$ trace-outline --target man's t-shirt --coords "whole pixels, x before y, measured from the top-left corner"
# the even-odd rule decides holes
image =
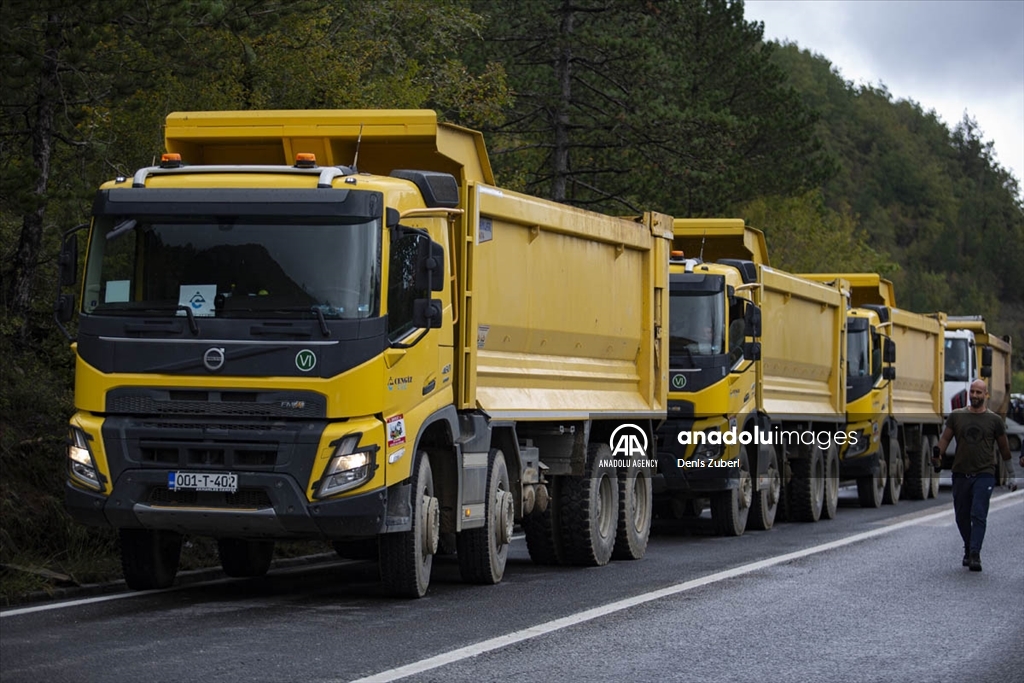
[[[995,452],[996,440],[1005,433],[1005,427],[1001,418],[990,410],[980,413],[974,413],[966,408],[953,411],[948,417],[946,424],[953,432],[956,439],[956,448],[952,471],[956,473],[971,474],[989,473],[995,475]]]

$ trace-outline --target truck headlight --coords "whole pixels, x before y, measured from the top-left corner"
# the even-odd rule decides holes
[[[712,434],[717,434],[720,441],[721,435],[720,430],[716,428],[710,428],[703,431],[706,437],[705,443],[696,445],[693,454],[692,459],[697,460],[713,460],[721,457],[723,451],[723,447],[721,443],[717,444],[710,443],[710,438]]]
[[[323,498],[356,488],[370,479],[376,468],[375,459],[376,447],[372,446],[356,451],[361,435],[357,434],[347,436],[340,440],[331,459],[316,489],[314,497]]]
[[[69,433],[67,454],[68,458],[68,475],[73,481],[93,490],[102,491],[103,487],[97,468],[93,459],[86,434],[79,427],[71,427]]]

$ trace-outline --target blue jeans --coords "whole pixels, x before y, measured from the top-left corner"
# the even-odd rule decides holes
[[[996,477],[992,474],[982,474],[970,475],[959,473],[952,473],[952,490],[956,523],[964,543],[964,547],[972,552],[980,552],[985,534],[990,501]]]

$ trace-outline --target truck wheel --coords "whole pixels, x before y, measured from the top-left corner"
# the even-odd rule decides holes
[[[838,449],[834,443],[824,450],[824,471],[825,475],[824,488],[824,500],[822,510],[822,517],[826,519],[835,519],[838,507],[840,468]]]
[[[887,478],[888,466],[885,459],[879,458],[878,473],[870,476],[860,477],[857,480],[858,497],[861,507],[866,508],[877,508],[881,506],[883,499]]]
[[[792,461],[791,465],[793,476],[789,486],[790,506],[793,521],[808,522],[817,522],[820,518],[824,500],[824,459],[822,449],[815,444],[808,449],[806,457]]]
[[[566,563],[564,551],[562,544],[562,536],[559,511],[560,499],[560,477],[553,477],[547,485],[550,497],[547,507],[543,513],[535,511],[525,517],[522,521],[522,527],[525,534],[528,552],[532,561],[539,565],[558,565]]]
[[[926,458],[929,475],[927,496],[930,498],[937,498],[940,486],[940,472],[936,471],[931,464],[930,459],[933,448],[938,445],[938,437],[934,435],[927,436],[927,444],[925,448]]]
[[[648,469],[632,466],[623,468],[617,473],[619,502],[617,531],[612,558],[616,560],[639,560],[645,555],[651,530],[653,494],[651,477]]]
[[[933,470],[930,460],[931,452],[929,439],[924,437],[921,441],[921,448],[909,452],[909,471],[905,479],[902,494],[913,500],[923,500],[928,498],[930,490],[930,481]]]
[[[270,566],[274,550],[274,541],[251,540],[228,538],[223,538],[217,540],[219,557],[223,571],[230,577],[259,577],[266,574]]]
[[[465,582],[489,585],[498,583],[502,579],[514,525],[514,504],[510,489],[509,476],[504,456],[500,450],[492,449],[489,456],[488,489],[485,510],[486,523],[484,527],[462,531],[457,536],[457,557],[462,578]]]
[[[385,589],[391,595],[396,597],[419,598],[425,594],[429,585],[433,556],[437,550],[439,539],[439,506],[435,493],[429,456],[420,450],[417,462],[413,467],[413,476],[411,482],[411,530],[381,535],[380,540],[380,570]]]
[[[894,505],[898,502],[903,483],[904,475],[904,466],[900,448],[897,443],[890,450],[888,466],[888,476],[884,490],[883,501],[886,504]]]
[[[168,587],[172,584],[178,569],[182,540],[181,535],[174,531],[141,529],[121,529],[119,533],[123,574],[126,584],[130,589],[137,590],[159,589]]]
[[[769,461],[767,471],[765,475],[768,481],[768,487],[753,493],[751,509],[747,525],[750,530],[768,530],[772,528],[775,520],[781,495],[781,477],[779,469],[778,455],[774,446],[769,446]]]
[[[562,543],[568,563],[581,566],[602,566],[609,562],[614,548],[618,514],[618,493],[617,470],[607,462],[600,466],[601,461],[611,461],[611,448],[606,444],[589,444],[585,469],[582,476],[563,477],[560,509],[562,532]]]
[[[741,536],[746,527],[753,497],[753,483],[751,477],[748,457],[745,450],[741,448],[739,457],[740,469],[737,488],[714,494],[711,499],[711,514],[716,533],[723,536]]]

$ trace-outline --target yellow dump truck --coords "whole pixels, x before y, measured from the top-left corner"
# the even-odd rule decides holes
[[[847,313],[847,409],[848,429],[859,434],[856,445],[847,445],[840,450],[842,479],[856,479],[860,504],[865,507],[877,507],[884,503],[896,504],[901,495],[919,500],[937,495],[939,479],[930,462],[931,452],[942,430],[944,416],[942,406],[945,314],[922,315],[897,308],[894,288],[890,281],[874,273],[843,273],[839,274],[807,274],[802,277],[826,282],[840,280],[849,284],[850,307]]]
[[[438,547],[455,549],[464,580],[488,584],[502,579],[514,523],[522,523],[534,560],[590,565],[643,556],[650,528],[653,427],[665,414],[667,391],[667,269],[672,219],[652,212],[634,220],[604,216],[496,188],[481,133],[438,122],[433,111],[353,111],[178,112],[167,117],[163,163],[102,185],[93,204],[80,305],[69,292],[58,297],[57,318],[62,327],[78,311],[75,402],[68,447],[67,508],[80,522],[119,529],[125,578],[132,589],[168,586],[176,574],[183,533],[215,537],[226,574],[251,577],[267,572],[276,539],[327,539],[342,553],[375,552],[387,592],[412,598],[425,594]],[[60,284],[76,284],[77,232],[67,232],[61,254]]]
[[[668,419],[659,431],[659,471],[655,481],[657,514],[680,518],[699,515],[708,503],[716,531],[726,535],[740,535],[746,528],[767,529],[773,525],[780,501],[793,519],[816,521],[822,514],[835,515],[835,500],[825,506],[826,473],[838,474],[838,457],[834,445],[845,423],[844,302],[838,286],[816,283],[770,268],[763,234],[738,219],[677,219],[674,223],[673,257],[670,266],[670,382]]]
[[[1009,410],[1012,371],[1011,362],[1012,343],[1009,337],[999,337],[987,330],[986,322],[982,316],[948,316],[945,337],[946,356],[943,411],[947,414],[955,409],[967,407],[970,383],[981,378],[988,383],[990,395],[987,407],[1005,419]],[[1012,475],[1001,458],[997,458],[997,482],[1004,483]],[[951,468],[955,447],[955,440],[943,455],[943,469]]]

